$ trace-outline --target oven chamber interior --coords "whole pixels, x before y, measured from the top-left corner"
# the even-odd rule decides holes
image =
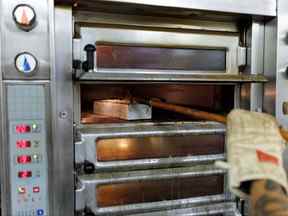
[[[207,122],[152,107],[152,118],[148,120],[140,120],[128,121],[105,115],[93,114],[93,103],[100,100],[125,98],[133,96],[139,98],[156,98],[165,102],[215,113],[226,115],[234,108],[258,109],[262,101],[258,97],[266,79],[261,72],[255,71],[255,67],[251,67],[251,50],[243,48],[251,46],[251,33],[255,24],[265,22],[261,17],[256,22],[252,17],[239,15],[192,12],[190,16],[184,14],[171,18],[175,11],[168,10],[158,15],[155,8],[149,13],[145,8],[138,14],[133,14],[133,9],[126,8],[130,13],[122,14],[105,4],[99,11],[85,8],[80,4],[74,11],[74,38],[73,43],[74,75],[74,119],[76,127],[75,136],[76,206],[76,213],[80,215],[160,215],[164,214],[171,215],[239,215],[235,198],[228,192],[226,171],[214,167],[214,161],[225,159],[225,126],[214,122]],[[93,54],[93,66],[87,69],[83,65],[87,59],[87,52],[83,51],[87,44],[95,46],[96,50]]]
[[[75,87],[79,93],[79,121],[78,140],[75,145],[76,154],[75,159],[78,176],[78,189],[76,193],[76,206],[80,211],[85,207],[97,215],[116,215],[120,212],[127,214],[134,214],[183,207],[197,207],[207,204],[211,205],[205,213],[210,212],[209,208],[219,204],[233,203],[233,199],[227,190],[225,171],[215,168],[213,164],[217,160],[225,160],[225,126],[214,122],[207,122],[196,119],[192,119],[184,115],[152,108],[152,118],[148,120],[140,120],[128,121],[101,115],[93,114],[93,101],[106,99],[121,98],[131,95],[138,97],[159,98],[166,102],[223,114],[227,114],[234,106],[238,97],[235,93],[238,86],[234,84],[227,84],[223,85],[215,84],[183,83],[110,83],[101,82],[97,83],[78,83]]]

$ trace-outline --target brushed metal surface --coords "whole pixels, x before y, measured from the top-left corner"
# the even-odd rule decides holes
[[[108,70],[100,69],[102,70],[97,69],[96,71],[88,73],[84,73],[80,75],[78,79],[84,81],[139,81],[162,82],[192,82],[228,83],[265,83],[268,81],[266,77],[262,75],[249,75],[243,74],[239,75],[223,74],[208,75],[210,74],[200,74],[203,72],[199,71],[199,72],[195,71],[195,74],[191,74],[192,71],[180,74],[179,70],[175,75],[175,71],[158,71],[150,71],[146,73],[142,70],[111,70],[113,69]]]
[[[282,107],[284,102],[288,101],[288,93],[287,95],[288,87],[287,71],[288,65],[288,58],[287,54],[288,50],[288,28],[287,24],[288,8],[288,2],[284,0],[278,0],[278,18],[272,26],[272,28],[277,28],[273,30],[277,32],[277,41],[272,39],[273,46],[276,46],[276,51],[277,61],[276,70],[276,117],[279,122],[284,128],[288,129],[288,120],[287,116],[283,111]],[[284,156],[284,165],[287,171],[288,165],[288,151],[287,148],[283,154]]]
[[[264,51],[265,27],[263,23],[261,22],[254,21],[252,22],[251,31],[251,48],[250,46],[251,52],[251,69],[250,73],[253,74],[263,74],[264,72]],[[262,112],[263,106],[263,84],[261,83],[251,84],[251,97],[250,110],[255,111]]]
[[[119,4],[126,4],[124,5],[133,4],[142,6],[154,6],[158,7],[171,8],[190,9],[212,11],[223,12],[244,14],[248,14],[270,16],[276,16],[276,1],[270,0],[255,0],[251,1],[247,0],[240,1],[214,0],[215,1],[207,0],[166,0],[165,2],[161,0],[156,0],[152,1],[146,0],[97,0],[99,1],[93,0],[83,0],[78,2],[79,5],[83,4],[86,5],[82,8],[86,8],[93,7],[94,2],[99,2],[103,4],[111,3],[116,5]],[[63,2],[63,0],[58,0],[58,2]]]
[[[76,26],[95,26],[99,25],[116,26],[128,26],[131,28],[137,28],[158,29],[174,31],[198,31],[219,32],[230,33],[232,34],[239,33],[240,30],[238,24],[237,26],[238,21],[235,22],[235,17],[234,19],[230,17],[226,20],[210,19],[205,16],[206,20],[201,19],[201,12],[198,17],[192,17],[188,15],[188,17],[181,17],[179,18],[173,14],[165,14],[157,16],[157,14],[143,16],[137,12],[137,14],[130,14],[123,11],[121,14],[117,13],[109,13],[90,11],[77,10],[77,8],[73,12],[74,17]],[[179,9],[174,13],[179,15]],[[159,10],[158,10],[158,12],[164,12]]]
[[[7,167],[9,166],[7,160],[4,160],[5,156],[8,155],[8,148],[9,147],[4,144],[7,143],[6,137],[7,131],[5,130],[6,126],[5,127],[6,123],[5,119],[6,119],[3,109],[3,106],[5,106],[3,87],[3,79],[2,81],[3,73],[2,53],[0,50],[0,152],[1,157],[0,168],[0,214],[6,214],[9,208],[8,203],[4,201],[9,199],[9,197],[7,197],[8,192],[8,188],[6,185],[9,183],[8,178],[4,177],[9,175]],[[2,50],[3,18],[3,13],[0,13],[0,49],[1,51]],[[0,1],[0,11],[3,11],[3,1]]]
[[[49,1],[47,0],[42,1],[34,0],[29,0],[28,3],[33,6],[36,13],[37,18],[37,22],[35,28],[29,32],[26,32],[19,29],[15,23],[12,17],[12,13],[14,8],[20,3],[16,0],[5,1],[2,11],[4,20],[3,19],[2,38],[2,56],[3,74],[3,78],[7,80],[9,79],[36,80],[34,79],[43,80],[50,80],[50,40],[49,36],[50,32],[48,7]],[[38,66],[37,70],[33,76],[26,76],[22,73],[21,73],[16,69],[14,60],[17,55],[23,52],[28,52],[37,58]]]
[[[86,61],[86,54],[83,50],[87,44],[94,44],[100,42],[123,44],[139,44],[146,46],[162,47],[164,46],[169,47],[188,48],[194,47],[206,49],[208,48],[226,49],[226,65],[224,73],[235,74],[239,72],[237,60],[237,55],[239,43],[239,37],[236,35],[197,33],[182,33],[178,32],[156,31],[141,29],[110,28],[96,27],[81,27],[80,30],[81,39],[78,46],[80,50],[74,50],[76,56],[81,56],[81,61]],[[136,74],[147,74],[142,70],[133,72]],[[100,72],[97,67],[97,61],[95,64],[95,72]],[[186,70],[186,73],[183,70],[183,74],[192,73]],[[164,71],[164,73],[169,74],[172,72]],[[121,70],[118,70],[119,76],[120,76]],[[195,73],[200,70],[196,70]],[[117,70],[113,72],[117,72]],[[96,55],[97,57],[97,50]]]
[[[276,18],[272,20],[271,20],[265,24],[265,43],[264,64],[264,75],[270,80],[264,85],[263,112],[269,113],[275,116],[276,114],[276,85],[277,63],[277,45],[276,47],[277,41],[277,20]]]
[[[288,28],[286,20],[288,15],[288,2],[284,0],[280,0],[279,2],[278,0],[278,31],[277,60],[277,73],[276,78],[277,76],[276,87],[276,116],[278,120],[283,127],[288,128],[288,119],[286,115],[282,112],[282,106],[283,102],[288,101],[288,93],[287,95],[288,87],[287,71],[288,63],[288,58],[287,54],[288,50],[288,42],[287,40]],[[274,46],[276,46],[276,43],[274,43]]]
[[[52,197],[51,201],[53,204],[53,216],[68,215],[74,215],[74,156],[73,133],[73,93],[72,70],[72,33],[73,29],[72,20],[72,10],[68,7],[56,7],[55,10],[51,11],[54,15],[51,26],[54,31],[51,35],[51,58],[53,62],[51,82],[52,108],[52,133],[53,147],[52,158],[50,163],[53,164],[52,174],[51,181],[52,179],[53,190],[51,191]],[[65,118],[61,118],[61,113],[63,112],[67,113]]]

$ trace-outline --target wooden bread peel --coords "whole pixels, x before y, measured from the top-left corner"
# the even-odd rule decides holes
[[[162,102],[161,100],[157,99],[150,99],[146,100],[141,98],[134,98],[134,100],[139,102],[148,104],[153,107],[165,110],[170,111],[188,116],[198,119],[209,121],[213,121],[221,123],[226,124],[227,120],[225,116],[208,112],[181,106],[173,104]],[[284,139],[288,142],[288,131],[280,127],[279,129],[281,134]]]

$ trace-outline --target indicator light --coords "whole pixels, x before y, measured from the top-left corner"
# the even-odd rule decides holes
[[[23,9],[22,12],[21,20],[21,24],[25,25],[29,25],[29,19],[28,21],[27,13],[25,9]]]
[[[26,148],[30,148],[31,146],[31,141],[27,140],[17,140],[16,145],[17,148],[22,148],[20,149]]]
[[[31,156],[25,155],[20,155],[22,156],[18,156],[17,159],[17,163],[22,164],[32,163],[30,162],[32,161]]]
[[[38,133],[36,132],[40,132],[40,128],[38,124],[34,123],[30,126],[32,127],[32,131]]]
[[[37,209],[37,216],[41,216],[44,215],[44,210],[42,209]]]
[[[37,154],[35,154],[31,157],[33,157],[33,162],[39,163],[40,162],[42,158],[41,155]]]
[[[30,126],[25,124],[20,124],[15,126],[17,127],[15,129],[17,134],[18,133],[29,133],[31,130]]]
[[[33,193],[39,193],[40,191],[40,187],[38,186],[34,186],[33,189]]]
[[[19,54],[15,57],[15,66],[18,71],[22,74],[26,76],[30,76],[34,75],[37,70],[38,64],[38,62],[35,56],[30,53],[26,52],[23,52]]]
[[[26,56],[24,56],[23,69],[25,71],[30,71],[31,69],[31,67],[28,61]]]
[[[25,194],[26,192],[26,188],[22,186],[18,187],[18,193],[21,194]]]
[[[21,171],[19,172],[18,173],[18,177],[22,179],[23,179],[27,178],[32,177],[32,172],[30,171]]]
[[[36,23],[36,14],[34,9],[30,6],[26,4],[20,4],[14,8],[13,13],[13,17],[16,24],[21,30],[27,31],[27,32],[32,30],[35,27]]]

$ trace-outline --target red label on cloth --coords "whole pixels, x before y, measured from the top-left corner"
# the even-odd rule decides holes
[[[278,158],[274,156],[264,152],[260,150],[256,150],[258,159],[261,162],[265,162],[275,164],[275,165],[279,165],[279,160]]]

